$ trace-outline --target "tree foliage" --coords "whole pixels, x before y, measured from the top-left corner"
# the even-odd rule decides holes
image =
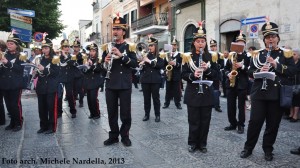
[[[53,39],[59,36],[62,32],[65,27],[59,19],[61,15],[61,11],[59,11],[60,0],[0,0],[0,31],[9,31],[11,30],[10,25],[10,17],[8,13],[7,15],[7,8],[17,8],[29,10],[34,10],[35,12],[35,17],[33,18],[32,27],[33,27],[32,32],[47,32],[48,34],[47,38]]]

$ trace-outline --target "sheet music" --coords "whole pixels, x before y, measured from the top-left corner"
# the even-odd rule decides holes
[[[254,79],[266,78],[271,80],[274,81],[276,76],[275,73],[276,72],[256,72],[258,73],[253,73]]]
[[[210,86],[213,84],[213,81],[207,80],[198,80],[191,82],[194,83],[200,83]]]

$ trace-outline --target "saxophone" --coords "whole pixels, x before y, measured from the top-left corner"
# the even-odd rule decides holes
[[[173,66],[168,63],[168,64],[165,69],[166,71],[166,73],[167,81],[171,81],[172,77],[172,74]],[[166,58],[169,63],[171,60],[171,56],[167,54],[167,57]]]
[[[230,80],[230,87],[234,87],[235,85],[236,80],[236,76],[238,75],[237,69],[235,65],[237,62],[237,54],[236,52],[232,52],[230,53],[231,57],[232,67],[232,71],[230,73],[232,77]]]

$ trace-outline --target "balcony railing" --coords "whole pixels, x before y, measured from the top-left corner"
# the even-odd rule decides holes
[[[155,25],[160,25],[164,26],[168,25],[168,17],[167,13],[159,13],[157,14],[151,14],[149,15],[132,22],[131,25],[132,29],[135,30],[141,29],[147,27]]]

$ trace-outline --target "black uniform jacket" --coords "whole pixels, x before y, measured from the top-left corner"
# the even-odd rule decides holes
[[[137,60],[136,55],[134,51],[129,49],[129,45],[125,42],[121,44],[116,44],[115,47],[118,48],[121,53],[123,53],[123,57],[119,59],[114,59],[110,70],[111,72],[110,77],[111,78],[106,81],[106,88],[111,89],[131,89],[132,87],[132,69],[130,68],[134,68],[137,67]],[[103,64],[108,51],[106,49],[103,53],[102,58]]]
[[[244,52],[240,54],[237,54],[237,62],[243,62],[243,66],[242,67],[237,69],[238,74],[235,79],[235,87],[237,87],[237,89],[247,89],[248,85],[249,78],[248,74],[248,70],[250,63],[250,57],[248,57],[246,52]],[[225,70],[226,82],[226,88],[233,88],[231,87],[230,86],[230,81],[227,75],[232,71],[232,67],[233,65],[231,59],[229,59],[226,63],[226,65],[224,69]]]
[[[55,93],[57,90],[58,86],[59,68],[58,64],[53,64],[52,61],[52,57],[48,58],[45,58],[44,54],[41,58],[40,64],[43,66],[44,66],[44,70],[40,73],[36,73],[38,74],[38,77],[36,89],[37,94],[42,94]]]
[[[261,90],[263,82],[263,79],[255,79],[251,89],[251,99],[262,100],[278,100],[280,95],[279,96],[280,90],[280,85],[290,85],[293,83],[291,79],[291,77],[293,77],[296,72],[293,58],[288,56],[284,56],[284,52],[282,49],[278,48],[276,49],[271,51],[271,54],[270,54],[272,58],[277,60],[277,65],[276,69],[272,68],[268,71],[272,71],[275,72],[276,76],[275,81],[269,80],[267,78],[267,91],[263,91]],[[261,63],[265,62],[268,51],[265,48],[264,50],[258,51],[257,55],[252,57],[251,60],[250,67],[248,72],[250,77],[253,78],[253,73],[261,71],[254,64],[253,60],[254,57],[258,57]]]
[[[141,72],[140,82],[143,83],[161,83],[161,75],[160,71],[164,66],[164,61],[162,58],[158,57],[157,57],[152,53],[148,53],[147,55],[148,59],[152,60],[151,61],[151,64],[147,63],[144,64],[142,69]]]
[[[1,75],[0,82],[1,80],[0,89],[3,90],[10,90],[21,89],[22,87],[23,76],[24,66],[20,65],[23,63],[25,63],[18,58],[21,56],[14,54],[10,54],[8,51],[5,55],[6,59],[8,60],[7,64],[3,65],[5,64],[0,65]]]
[[[75,65],[76,60],[71,60],[71,56],[70,53],[66,59],[62,54],[60,57],[60,64],[59,68],[60,68],[59,78],[59,82],[64,83],[72,82],[74,80],[75,70],[73,70],[77,67],[75,67],[76,63]]]
[[[199,87],[199,83],[192,83],[192,82],[200,79],[194,76],[194,72],[190,67],[188,63],[186,63],[182,65],[182,78],[187,81],[187,85],[185,90],[184,99],[184,103],[188,105],[189,106],[197,107],[208,106],[212,106],[213,104],[213,86],[211,85],[210,87],[204,84],[203,85],[203,94],[198,94]],[[217,71],[217,63],[216,63],[212,61],[212,57],[210,53],[204,53],[202,57],[204,62],[210,62],[211,66],[204,72],[202,80],[210,80],[212,81],[215,77],[216,79]],[[194,53],[193,51],[191,58],[196,66],[198,67],[199,63],[199,54]]]
[[[181,79],[181,66],[182,60],[181,55],[180,53],[176,51],[176,53],[175,51],[173,57],[171,52],[171,60],[174,61],[175,59],[176,65],[174,65],[172,70],[171,81],[180,81]],[[167,60],[165,59],[164,58],[165,62],[165,66],[169,65],[168,64]]]
[[[101,83],[101,78],[100,74],[102,69],[98,58],[90,58],[90,59],[93,63],[90,67],[90,68],[85,71],[84,72],[84,78],[83,85],[84,89],[88,89],[88,90],[92,89],[96,89],[100,87]]]

